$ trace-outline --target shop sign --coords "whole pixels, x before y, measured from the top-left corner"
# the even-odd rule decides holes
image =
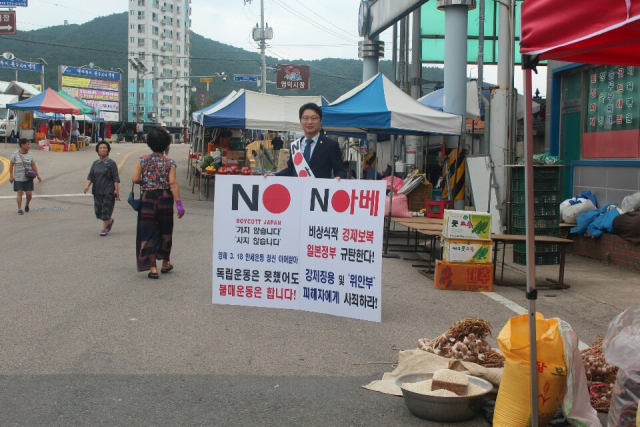
[[[66,76],[63,75],[61,79],[62,86],[95,89],[99,89],[117,91],[119,90],[119,81],[113,81],[94,79]]]
[[[244,177],[217,175],[215,185],[216,203],[214,207],[213,257],[213,304],[221,304],[301,310],[379,322],[381,318],[382,251],[385,183],[381,181],[332,180],[322,179]]]
[[[0,34],[16,34],[16,16],[15,11],[0,11]]]
[[[103,118],[105,121],[110,122],[115,122],[119,121],[119,114],[118,112],[100,111],[99,113],[99,117]]]
[[[277,67],[276,89],[286,89],[309,90],[309,77],[310,75],[309,66],[302,65],[280,64]]]
[[[0,0],[0,6],[15,7],[28,7],[28,0]]]
[[[8,68],[20,70],[29,71],[42,72],[43,68],[42,64],[23,61],[12,59],[7,59],[3,56],[0,60],[0,68]]]
[[[121,77],[120,73],[113,71],[107,71],[90,68],[77,67],[61,65],[60,68],[61,75],[65,75],[85,77],[119,81]]]

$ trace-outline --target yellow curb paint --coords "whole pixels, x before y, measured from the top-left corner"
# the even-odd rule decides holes
[[[3,158],[5,157],[0,157],[0,161],[4,166],[2,174],[0,176],[0,185],[1,185],[6,181],[7,181],[10,175],[10,163],[9,159]]]
[[[119,171],[129,156],[137,152],[146,151],[148,150],[146,149],[138,149],[126,154],[118,164],[118,169]]]

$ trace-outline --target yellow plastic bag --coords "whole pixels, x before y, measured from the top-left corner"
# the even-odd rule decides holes
[[[500,348],[506,359],[497,399],[493,422],[494,427],[531,427],[530,382],[529,368],[530,354],[528,314],[511,318],[500,333],[497,339]],[[564,348],[557,321],[553,319],[546,320],[541,313],[536,313],[536,336],[538,379],[538,425],[542,427],[547,426],[553,417],[562,401],[566,390],[566,365],[564,359]]]

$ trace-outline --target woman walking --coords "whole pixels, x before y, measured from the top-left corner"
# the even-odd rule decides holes
[[[153,153],[140,157],[135,165],[132,180],[133,184],[140,184],[142,192],[141,199],[141,207],[138,213],[136,244],[137,268],[138,272],[150,270],[148,277],[152,279],[159,279],[156,261],[162,259],[161,273],[165,274],[172,270],[173,266],[170,262],[170,256],[172,247],[173,219],[173,205],[175,200],[178,218],[182,218],[185,212],[180,196],[176,175],[176,163],[164,155],[171,142],[169,133],[161,129],[155,127],[147,135],[147,144]]]
[[[96,218],[103,221],[103,226],[99,236],[107,236],[111,230],[114,222],[112,216],[116,199],[119,199],[119,186],[120,180],[116,163],[108,157],[111,149],[109,143],[103,140],[98,143],[96,147],[96,151],[100,157],[92,165],[87,180],[84,192],[86,194],[93,183],[94,207]]]
[[[34,188],[33,181],[36,176],[39,182],[43,181],[40,176],[32,154],[29,152],[30,148],[30,141],[24,137],[19,140],[19,150],[13,153],[10,160],[10,183],[13,183],[13,188],[17,195],[18,214],[22,215],[30,210],[30,202],[32,198],[32,193]],[[22,199],[23,193],[26,193],[26,203],[24,211],[22,209]]]

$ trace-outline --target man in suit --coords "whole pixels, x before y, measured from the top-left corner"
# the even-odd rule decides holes
[[[346,178],[347,176],[343,166],[342,156],[337,142],[320,134],[320,129],[322,122],[322,112],[319,106],[313,103],[309,103],[302,106],[299,111],[300,122],[305,135],[300,141],[300,152],[304,153],[304,157],[315,178],[332,178],[332,174],[337,179]],[[292,152],[286,168],[276,173],[275,176],[298,176],[293,163],[293,154]]]

